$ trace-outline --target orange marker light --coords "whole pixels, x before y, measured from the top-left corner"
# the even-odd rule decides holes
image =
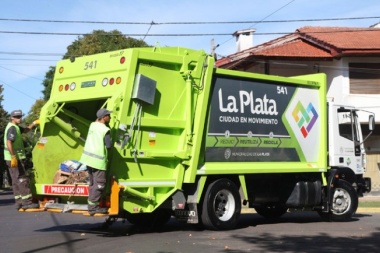
[[[116,84],[120,84],[121,82],[121,77],[117,77],[116,82]]]
[[[63,89],[63,85],[60,85],[59,87],[59,91],[62,91]]]
[[[60,67],[59,72],[60,74],[63,73],[64,69],[63,67]]]

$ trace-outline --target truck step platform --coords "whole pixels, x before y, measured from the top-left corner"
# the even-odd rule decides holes
[[[87,204],[82,204],[66,203],[68,204],[60,203],[46,203],[44,208],[42,208],[41,207],[42,211],[46,210],[50,212],[65,213],[69,212],[75,214],[84,214],[82,215],[87,216],[102,217],[110,215],[108,214],[98,214],[90,215],[88,211],[88,207]]]
[[[88,210],[88,208],[87,204],[82,204],[66,203],[68,204],[60,203],[46,203],[44,207],[47,211],[56,212],[72,212],[74,211],[78,212],[79,211],[83,212]]]

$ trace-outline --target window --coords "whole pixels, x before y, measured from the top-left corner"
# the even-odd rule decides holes
[[[350,90],[350,94],[380,94],[380,63],[349,63],[349,68]]]

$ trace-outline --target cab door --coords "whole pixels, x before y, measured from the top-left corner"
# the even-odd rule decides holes
[[[360,126],[357,115],[354,109],[340,106],[333,106],[330,111],[329,129],[331,130],[329,134],[329,156],[330,166],[350,167],[356,174],[361,174],[365,171],[362,166],[361,133]]]

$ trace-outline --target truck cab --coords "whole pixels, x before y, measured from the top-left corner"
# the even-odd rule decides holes
[[[329,166],[332,168],[336,168],[343,173],[346,177],[350,177],[350,181],[357,182],[356,187],[357,193],[361,196],[365,193],[371,191],[371,178],[363,177],[366,170],[366,155],[364,146],[364,142],[372,132],[375,126],[374,115],[373,113],[350,106],[341,105],[332,103],[328,103],[328,122],[329,126],[328,128]],[[359,114],[363,117],[368,116],[368,123],[369,135],[363,138],[361,126],[359,119]]]

